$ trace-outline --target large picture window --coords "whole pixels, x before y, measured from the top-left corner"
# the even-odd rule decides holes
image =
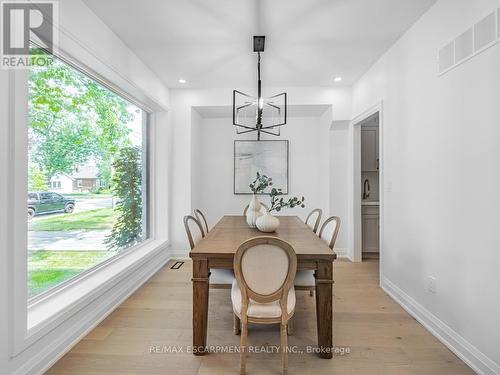
[[[51,56],[51,65],[30,67],[29,76],[29,129],[27,206],[28,224],[28,294],[31,299],[89,270],[148,238],[148,214],[147,141],[148,113],[65,61]]]

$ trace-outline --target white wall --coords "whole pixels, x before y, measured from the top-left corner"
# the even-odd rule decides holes
[[[249,203],[251,195],[233,195],[234,157],[234,139],[255,139],[255,133],[244,136],[237,136],[231,118],[205,118],[193,131],[193,138],[197,137],[202,140],[197,148],[193,148],[192,152],[193,164],[197,164],[197,182],[193,178],[192,197],[193,207],[201,209],[206,215],[209,226],[213,226],[225,214],[241,215],[245,206]],[[327,142],[331,120],[331,109],[320,116],[296,118],[289,118],[286,126],[281,131],[281,137],[262,136],[262,139],[281,139],[289,141],[289,196],[304,196],[306,200],[306,209],[298,208],[284,211],[280,214],[291,215],[297,215],[303,219],[312,208],[322,208],[326,215],[329,211],[328,176],[328,146]],[[260,201],[270,205],[269,196],[261,196]]]
[[[385,187],[384,228],[382,250],[382,285],[476,369],[484,373],[500,373],[500,331],[498,320],[500,313],[500,292],[498,230],[500,222],[500,176],[498,172],[500,128],[500,43],[442,76],[437,75],[437,57],[439,49],[500,5],[499,0],[441,0],[436,3],[368,72],[353,88],[353,114],[359,114],[383,99],[383,129]],[[437,278],[437,295],[427,291],[428,275]]]
[[[193,120],[192,107],[205,106],[232,106],[232,89],[179,89],[170,91],[170,100],[172,111],[171,116],[173,129],[172,140],[172,173],[173,177],[170,189],[172,193],[171,201],[172,207],[170,211],[170,236],[172,250],[180,255],[187,255],[189,247],[182,221],[183,216],[191,213],[193,208],[191,194],[193,181],[191,167],[196,162],[192,158],[192,150],[193,140]],[[264,88],[265,93],[270,93],[286,91],[288,95],[288,105],[326,104],[332,106],[332,116],[334,120],[343,120],[351,118],[351,88]],[[220,147],[232,147],[235,136],[232,132],[233,138],[227,138],[227,144],[220,142]],[[200,125],[195,118],[194,127],[198,129]],[[241,89],[245,92],[252,92],[254,89]],[[229,132],[234,131],[229,122],[228,127]],[[232,199],[232,191],[228,198]],[[206,142],[202,138],[199,142]],[[324,141],[328,142],[328,136]],[[329,172],[327,167],[325,173]],[[297,191],[301,188],[299,184]]]
[[[151,263],[145,263],[138,267],[137,272],[108,290],[78,312],[16,356],[11,356],[12,348],[12,322],[11,299],[15,290],[12,284],[12,259],[15,254],[27,250],[10,248],[7,243],[7,223],[12,219],[5,214],[8,203],[14,193],[13,183],[8,177],[13,168],[11,144],[8,139],[13,130],[13,124],[8,118],[15,103],[9,103],[13,87],[9,87],[9,71],[0,70],[0,205],[2,209],[0,217],[0,374],[11,374],[40,373],[44,367],[53,361],[77,339],[101,319],[125,296],[144,281],[150,271],[166,260],[167,252],[153,259],[154,268]],[[62,50],[104,77],[121,89],[134,95],[157,113],[155,117],[159,128],[156,136],[161,143],[167,133],[167,116],[164,111],[168,109],[169,101],[168,89],[161,85],[159,80],[124,44],[117,36],[79,0],[67,0],[59,2],[60,14],[60,46]],[[166,220],[167,200],[160,195],[159,207],[164,208],[163,215],[159,220],[160,233],[166,234]],[[156,181],[167,186],[166,169],[157,176]],[[157,155],[162,161],[167,158],[168,148],[164,146]],[[19,192],[25,196],[26,192]]]
[[[201,194],[199,194],[199,190],[203,187],[204,182],[203,175],[203,171],[207,156],[200,151],[208,141],[203,130],[205,128],[203,119],[195,109],[191,109],[191,155],[191,207],[201,209],[204,205],[201,200]],[[219,147],[215,147],[215,152],[219,151]],[[185,214],[193,214],[192,212],[188,212]]]
[[[330,132],[330,143],[329,147],[330,151],[330,188],[329,192],[330,200],[330,214],[341,217],[341,228],[338,234],[335,247],[338,254],[348,256],[350,255],[348,239],[349,227],[348,229],[349,217],[349,165],[349,127],[350,121],[344,120],[333,121]]]

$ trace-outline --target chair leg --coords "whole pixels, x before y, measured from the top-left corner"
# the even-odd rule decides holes
[[[287,344],[287,340],[286,325],[281,323],[280,328],[281,343],[282,361],[283,375],[287,375],[288,371],[288,361]]]
[[[293,317],[289,319],[287,323],[287,335],[292,336],[294,335],[294,317]]]
[[[235,314],[233,312],[233,330],[235,335],[239,335],[241,332],[241,328],[240,321],[239,317]]]
[[[248,335],[248,328],[247,324],[243,323],[241,325],[241,334],[240,355],[240,375],[245,375],[246,371],[246,356],[248,341],[247,339]]]

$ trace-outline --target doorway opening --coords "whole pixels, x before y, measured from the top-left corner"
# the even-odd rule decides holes
[[[361,234],[362,260],[369,259],[379,259],[379,253],[380,229],[379,225],[380,221],[379,178],[379,167],[380,163],[379,152],[379,114],[378,112],[365,120],[360,125],[360,135],[361,171],[360,175],[362,191],[361,202]]]
[[[351,214],[352,222],[351,243],[353,251],[352,257],[353,261],[360,261],[380,258],[383,228],[383,171],[382,148],[382,104],[380,103],[351,121],[352,139],[352,167]]]

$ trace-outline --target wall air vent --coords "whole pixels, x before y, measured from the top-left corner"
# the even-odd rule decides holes
[[[454,46],[455,44],[455,58],[454,62],[458,63],[473,54],[473,29],[471,28],[465,32],[461,35],[455,39]]]
[[[452,41],[442,47],[439,51],[439,63],[438,70],[439,76],[449,71],[492,46],[500,42],[500,8],[499,8],[472,26]]]
[[[497,11],[497,39],[500,39],[500,7]]]
[[[454,65],[454,43],[452,42],[442,48],[439,52],[439,72],[443,72],[450,68]]]
[[[474,51],[476,52],[495,41],[496,37],[496,16],[495,12],[486,17],[482,20],[474,25]]]

